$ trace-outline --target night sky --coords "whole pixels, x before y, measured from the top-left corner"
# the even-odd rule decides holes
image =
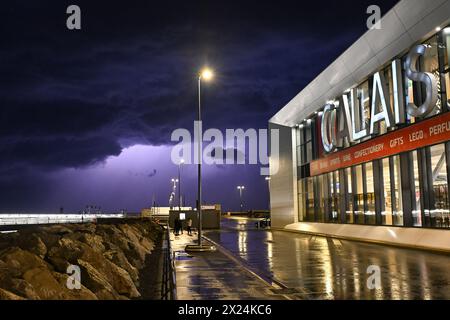
[[[167,205],[171,187],[169,180],[177,175],[177,168],[170,160],[170,134],[177,128],[193,129],[197,103],[197,73],[204,66],[213,67],[216,78],[204,87],[204,128],[234,129],[267,128],[267,121],[366,31],[366,7],[377,3],[385,14],[397,1],[310,1],[214,1],[31,1],[27,0],[1,4],[0,13],[0,212],[57,212],[61,206],[68,212],[77,212],[89,204],[100,206],[106,211],[128,210],[137,211],[151,205],[153,198],[160,205]],[[212,166],[204,168],[204,200],[208,203],[221,203],[226,211],[239,209],[239,196],[236,185],[245,185],[245,208],[264,209],[268,208],[268,188],[256,165],[240,166]],[[184,166],[182,191],[188,205],[194,206],[196,193],[196,166]],[[82,13],[82,30],[72,31],[66,28],[66,8],[71,4],[80,5]]]

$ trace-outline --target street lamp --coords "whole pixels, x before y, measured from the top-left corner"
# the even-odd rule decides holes
[[[267,181],[268,185],[268,190],[269,196],[268,200],[269,210],[270,213],[271,208],[270,193],[270,185],[271,177],[266,177],[265,180]]]
[[[237,189],[239,190],[240,198],[240,208],[242,214],[243,211],[243,205],[242,196],[244,189],[245,191],[245,186],[238,186]]]
[[[178,178],[179,186],[178,190],[179,194],[179,212],[181,212],[182,201],[181,184],[181,167],[184,163],[184,159],[181,159],[179,164],[178,167]]]
[[[198,245],[190,245],[186,246],[185,250],[188,251],[204,252],[207,251],[214,251],[215,247],[211,245],[209,246],[204,246],[202,243],[202,187],[201,180],[202,174],[201,170],[202,156],[202,127],[200,124],[198,127],[198,161],[199,159],[198,168],[198,193],[197,197],[198,201],[197,205],[198,219]],[[202,123],[201,110],[201,86],[202,80],[206,81],[210,81],[214,76],[213,72],[208,68],[204,68],[198,75],[198,120],[199,124]]]

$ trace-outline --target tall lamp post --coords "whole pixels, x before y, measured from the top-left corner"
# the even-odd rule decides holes
[[[170,196],[170,208],[173,209],[174,205],[173,206],[173,202],[175,202],[175,206],[176,204],[175,200],[176,194],[177,184],[179,180],[174,178],[172,180],[171,178],[172,186],[172,192]]]
[[[269,209],[269,213],[271,209],[270,192],[270,185],[271,177],[266,177],[265,180],[267,181],[268,185],[269,198],[268,199]]]
[[[182,201],[181,184],[181,167],[184,163],[184,159],[181,159],[178,168],[178,186],[179,198],[179,213],[181,213]]]
[[[239,190],[240,198],[240,211],[242,214],[243,210],[243,205],[242,196],[244,189],[245,191],[245,186],[238,186],[237,189]]]
[[[200,124],[198,127],[198,178],[197,212],[198,214],[198,241],[197,245],[190,245],[186,246],[185,251],[194,251],[198,252],[213,251],[217,248],[211,245],[204,246],[202,242],[202,179],[201,181],[202,173],[201,168],[202,160],[202,127]],[[201,110],[201,87],[202,81],[210,81],[213,77],[213,73],[210,69],[206,68],[199,73],[198,78],[198,117],[197,121],[201,124],[202,123]]]

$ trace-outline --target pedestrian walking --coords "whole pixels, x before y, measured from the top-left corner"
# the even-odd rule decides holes
[[[174,232],[175,236],[178,236],[179,234],[181,221],[180,220],[177,216],[174,221]]]
[[[193,235],[192,234],[192,219],[190,218],[188,218],[187,223],[187,231],[189,236]]]

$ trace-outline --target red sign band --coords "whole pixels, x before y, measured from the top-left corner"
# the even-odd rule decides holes
[[[450,140],[450,111],[443,114],[421,122],[389,133],[371,140],[332,154],[320,159],[313,161],[310,166],[311,176],[315,176],[375,160],[384,158],[393,155],[444,142]]]

